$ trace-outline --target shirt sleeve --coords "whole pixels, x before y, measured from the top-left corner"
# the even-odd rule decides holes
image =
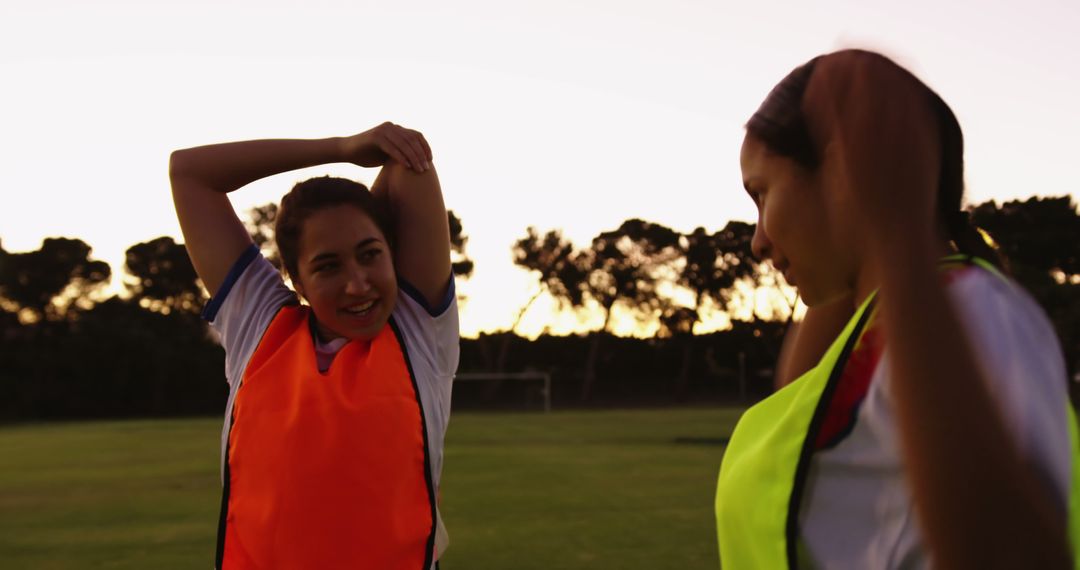
[[[833,448],[817,451],[813,456],[799,529],[809,556],[822,568],[888,568],[925,569],[932,568],[927,546],[917,521],[899,441],[899,429],[891,387],[890,355],[887,347],[878,363],[867,394],[858,407],[858,416],[850,435]],[[950,273],[947,291],[973,355],[1005,427],[1026,462],[1053,494],[1053,501],[1065,512],[1071,471],[1066,374],[1062,354],[1054,332],[1042,309],[1017,285],[976,266]]]
[[[230,394],[235,391],[247,364],[276,313],[283,305],[296,302],[296,296],[285,284],[279,272],[259,252],[253,244],[239,258],[229,272],[221,288],[204,309],[203,316],[219,336],[226,355],[226,375],[230,388]]]
[[[1019,449],[1047,486],[1054,491],[1057,504],[1064,509],[1068,502],[1071,457],[1068,424],[1067,374],[1062,351],[1052,325],[1040,307],[1020,286],[981,269],[970,268],[950,286],[950,292],[985,380]]]
[[[458,311],[454,278],[450,276],[446,293],[439,305],[432,307],[418,290],[406,281],[399,281],[399,289],[398,300],[394,312],[410,337],[415,337],[419,351],[418,357],[425,359],[435,373],[442,377],[453,376],[458,366],[460,344]]]
[[[454,281],[450,275],[445,297],[438,306],[431,307],[417,290],[407,283],[399,281],[399,292],[393,315],[404,338],[420,395],[424,402],[425,416],[432,456],[432,474],[437,485],[441,478],[443,439],[449,422],[452,384],[458,366],[460,346],[458,311]]]

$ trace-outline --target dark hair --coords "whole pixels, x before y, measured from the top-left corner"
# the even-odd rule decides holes
[[[860,50],[851,50],[860,54],[880,60],[901,70],[925,92],[938,123],[942,154],[937,196],[938,212],[950,239],[961,253],[982,258],[1001,268],[1005,264],[1001,254],[988,244],[978,229],[970,223],[967,212],[962,209],[964,189],[964,147],[962,130],[954,113],[941,97],[915,76],[888,58],[878,53]],[[817,57],[795,69],[776,85],[746,125],[747,131],[759,139],[774,153],[790,158],[808,170],[815,170],[821,161],[820,150],[814,147],[803,112],[802,99],[817,62],[826,55]]]
[[[383,202],[376,199],[366,186],[356,181],[336,177],[324,176],[309,179],[298,183],[282,198],[275,224],[275,239],[285,270],[292,280],[296,281],[299,275],[298,269],[299,241],[303,222],[315,212],[341,205],[349,205],[357,208],[369,216],[382,233],[393,252],[393,239],[392,228],[388,222],[390,218]]]

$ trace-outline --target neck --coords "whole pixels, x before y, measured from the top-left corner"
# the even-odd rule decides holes
[[[309,313],[309,327],[314,337],[319,343],[326,344],[343,336],[334,333],[319,323],[314,314],[314,310]]]

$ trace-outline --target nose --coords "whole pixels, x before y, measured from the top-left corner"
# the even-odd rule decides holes
[[[353,267],[348,276],[345,286],[345,294],[356,296],[361,296],[367,293],[371,288],[366,271],[359,267]]]
[[[751,250],[753,254],[758,261],[764,261],[768,259],[771,253],[772,244],[765,232],[763,226],[759,220],[755,227],[754,233],[752,237],[751,246]]]

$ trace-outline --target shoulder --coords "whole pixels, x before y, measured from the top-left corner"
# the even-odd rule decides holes
[[[1066,368],[1062,349],[1052,323],[1037,302],[1016,282],[981,268],[969,267],[955,272],[949,277],[948,291],[971,348],[983,374],[1006,411],[1027,410],[1026,417],[1034,422],[1040,414],[1063,421],[1066,410],[1062,402],[1068,402]]]
[[[426,427],[433,452],[431,469],[437,483],[441,474],[443,437],[449,422],[452,384],[459,362],[460,344],[457,301],[453,277],[449,275],[446,296],[439,305],[433,307],[426,302],[424,296],[404,282],[399,281],[399,293],[392,316],[393,323],[398,332],[403,350],[415,379],[419,395],[423,403]]]
[[[419,376],[422,370],[441,384],[454,374],[458,364],[460,345],[458,310],[454,280],[450,275],[445,297],[439,305],[433,307],[426,302],[424,296],[406,282],[399,280],[399,291],[392,318],[406,344],[406,348]]]
[[[1001,344],[1005,341],[1019,341],[1035,349],[1038,356],[1046,361],[1059,362],[1062,357],[1060,345],[1052,324],[1040,306],[1023,287],[1011,279],[976,266],[969,266],[951,272],[945,277],[950,298],[973,343],[977,344]],[[1016,353],[1016,347],[1001,346],[1005,354]]]
[[[456,294],[455,279],[450,275],[443,297],[437,305],[430,304],[425,296],[414,286],[406,280],[398,277],[398,298],[395,312],[399,311],[412,314],[417,313],[425,313],[427,318],[438,319],[447,314],[453,305],[456,313]],[[423,315],[417,314],[421,318]]]
[[[1063,353],[1052,323],[1037,302],[1016,282],[980,268],[965,268],[950,280],[948,288],[983,378],[997,403],[1007,428],[1029,461],[1062,497],[1067,495],[1070,461],[1068,379]]]
[[[295,293],[286,286],[279,272],[259,252],[255,246],[251,246],[237,259],[220,288],[204,309],[203,316],[218,335],[226,354],[226,377],[234,387],[242,375],[247,363],[274,317],[283,306],[298,303]]]
[[[408,282],[399,278],[398,285],[398,295],[392,315],[404,335],[418,337],[427,345],[451,343],[457,344],[459,332],[457,299],[454,279],[450,275],[443,299],[436,305],[431,305],[423,294]]]
[[[277,304],[276,308],[296,298],[295,293],[285,285],[280,273],[259,251],[256,246],[252,245],[239,256],[230,269],[217,293],[212,297],[203,310],[202,317],[213,325],[217,325],[219,313],[227,317],[263,304]]]

